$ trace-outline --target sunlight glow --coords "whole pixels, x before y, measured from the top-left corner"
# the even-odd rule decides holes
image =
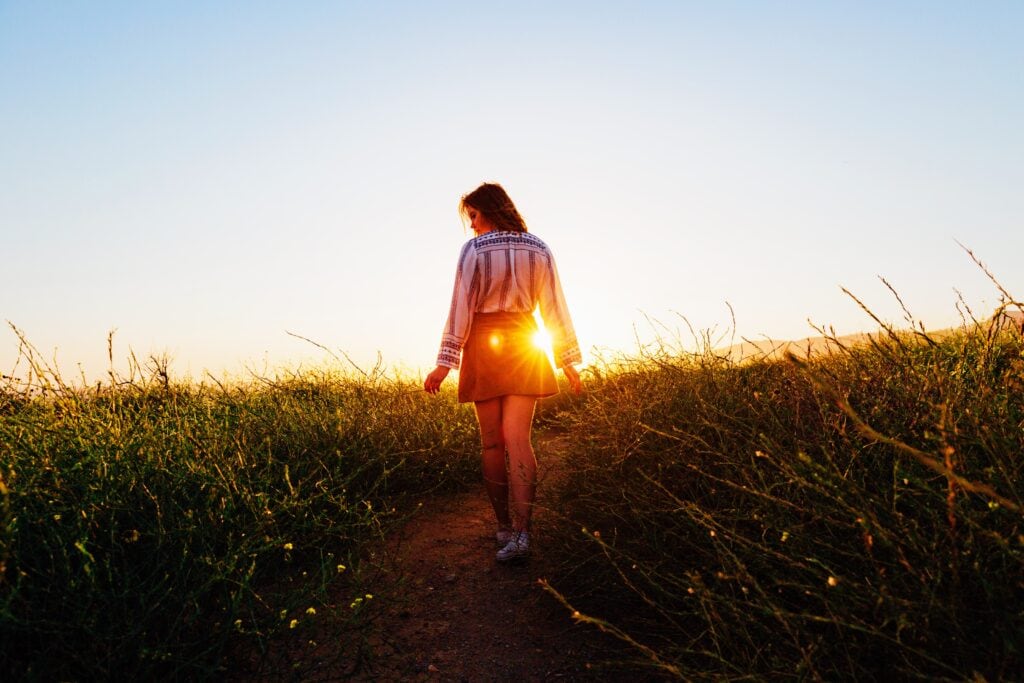
[[[550,334],[548,333],[546,329],[540,328],[534,334],[532,340],[535,346],[549,353],[552,351],[552,343]]]
[[[538,348],[544,351],[554,366],[554,359],[551,335],[541,323],[532,338],[533,344]]]
[[[456,258],[473,231],[459,221],[458,198],[487,179],[504,185],[532,232],[551,247],[585,366],[640,355],[666,338],[695,353],[707,332],[715,348],[751,340],[801,341],[825,325],[842,336],[875,329],[875,321],[839,289],[850,291],[881,321],[905,319],[894,293],[931,330],[960,325],[957,297],[986,318],[998,307],[1000,294],[954,241],[977,253],[1007,292],[1023,292],[1024,212],[1024,131],[1016,118],[1024,107],[1019,71],[1024,3],[929,3],[925,21],[916,3],[746,3],[739,13],[728,3],[600,3],[582,19],[575,3],[489,3],[461,13],[405,3],[310,3],[299,13],[280,3],[134,3],[124,12],[107,3],[0,2],[0,87],[19,94],[18,106],[1,105],[0,222],[23,229],[5,229],[5,254],[47,253],[47,273],[41,281],[36,258],[6,259],[0,273],[0,312],[67,378],[90,385],[108,379],[111,361],[127,376],[134,358],[168,358],[174,375],[244,379],[251,373],[335,363],[426,375],[435,368],[440,333],[452,300]],[[25,375],[24,341],[5,324],[0,331],[0,374]],[[501,106],[464,82],[492,82],[496,73],[510,97]],[[480,346],[503,354],[512,337],[491,348],[489,329]],[[90,84],[85,109],[53,103],[81,102],[83,83]],[[176,286],[182,272],[190,272],[190,287]]]

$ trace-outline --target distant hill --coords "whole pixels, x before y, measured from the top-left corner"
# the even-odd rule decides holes
[[[744,338],[742,342],[716,351],[717,355],[724,356],[735,362],[746,360],[782,360],[788,351],[801,358],[811,355],[825,355],[839,351],[843,348],[869,343],[872,338],[886,337],[888,333],[884,330],[869,333],[865,332],[832,337],[819,336],[809,337],[798,340],[774,340],[770,339],[754,340]],[[1019,330],[1024,329],[1024,312],[1014,309],[992,316],[979,324],[991,326],[998,323],[1005,327],[1015,327]],[[938,330],[928,330],[927,335],[936,341],[958,331],[963,328],[946,328]],[[897,333],[913,333],[908,329],[896,329]]]
[[[1019,329],[1024,328],[1024,311],[1017,309],[1009,309],[1003,311],[1001,315],[1003,322],[1003,324],[1016,325]],[[989,321],[994,324],[999,316],[998,314],[993,316]]]

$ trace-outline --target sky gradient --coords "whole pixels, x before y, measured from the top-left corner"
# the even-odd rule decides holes
[[[456,214],[459,197],[485,180],[503,183],[533,231],[553,247],[582,348],[627,352],[654,334],[710,330],[716,340],[736,321],[738,337],[792,339],[814,335],[810,322],[846,333],[874,329],[874,323],[839,288],[852,290],[883,319],[898,322],[903,314],[877,276],[888,279],[917,318],[933,329],[957,324],[957,291],[979,316],[999,303],[999,293],[956,243],[972,248],[1016,298],[1024,298],[1024,126],[1024,3],[722,2],[549,3],[383,2],[202,3],[0,2],[0,227],[4,257],[0,277],[0,318],[15,325],[66,374],[104,375],[107,333],[115,329],[114,358],[168,354],[173,375],[233,375],[323,361],[325,353],[287,333],[305,336],[368,366],[381,354],[386,365],[414,371],[433,367],[460,246],[469,237]],[[0,373],[16,370],[18,338],[7,328],[0,336]]]

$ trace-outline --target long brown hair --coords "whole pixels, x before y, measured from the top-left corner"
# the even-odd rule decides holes
[[[510,198],[502,186],[496,183],[485,183],[461,198],[459,206],[459,210],[463,217],[468,219],[468,211],[471,206],[480,213],[498,230],[528,232],[527,226]]]

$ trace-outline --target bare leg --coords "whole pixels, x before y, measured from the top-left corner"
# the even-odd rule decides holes
[[[477,417],[480,427],[482,447],[482,466],[485,488],[495,513],[499,529],[511,529],[511,521],[509,513],[509,485],[506,464],[506,444],[503,437],[502,420],[502,401],[501,397],[475,403]]]
[[[535,496],[537,473],[537,464],[531,441],[531,430],[536,398],[531,396],[508,395],[502,397],[501,422],[505,445],[508,451],[509,467],[509,488],[514,516],[514,531],[528,531]]]

